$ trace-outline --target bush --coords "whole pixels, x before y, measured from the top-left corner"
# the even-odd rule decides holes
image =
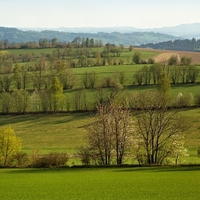
[[[152,58],[149,58],[147,62],[149,63],[147,64],[154,64],[155,62],[156,61]]]
[[[179,107],[183,107],[181,108],[185,107],[188,107],[192,105],[193,99],[193,95],[191,93],[185,94],[179,93],[177,96],[176,102],[176,106]]]
[[[79,157],[80,158],[83,165],[90,165],[91,163],[91,157],[89,149],[82,146],[83,147],[80,147],[77,151],[77,153]]]
[[[13,156],[11,160],[11,164],[9,164],[13,167],[27,167],[29,165],[30,161],[30,159],[28,155],[26,155],[28,154],[23,152],[19,152]]]
[[[107,77],[103,79],[102,82],[101,87],[104,88],[108,88],[112,87],[114,81],[113,78],[109,77]]]
[[[69,159],[69,155],[67,153],[63,153],[51,152],[51,153],[41,156],[40,155],[37,159],[36,158],[32,164],[32,167],[41,168],[45,168],[56,167],[65,166],[67,162]]]

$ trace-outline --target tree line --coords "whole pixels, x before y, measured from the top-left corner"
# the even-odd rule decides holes
[[[14,53],[4,50],[0,52],[0,65],[2,66],[9,67],[13,65],[13,63],[29,63],[37,61],[44,59],[50,62],[52,62],[57,59],[65,61],[71,67],[78,67],[93,66],[108,65],[112,65],[125,64],[125,59],[120,56],[124,49],[124,45],[117,46],[113,44],[108,43],[103,46],[103,44],[99,44],[102,48],[91,48],[96,47],[94,43],[93,44],[87,37],[86,40],[80,43],[74,42],[69,44],[64,47],[55,47],[52,51],[52,53],[45,53],[38,54],[35,52],[23,52],[19,54]],[[129,59],[127,58],[126,62],[129,64]],[[87,44],[87,38],[89,42]],[[95,40],[91,39],[93,42]]]
[[[170,99],[167,92],[163,90],[155,92],[146,91],[137,95],[137,103],[140,108],[139,110],[131,111],[125,103],[120,103],[114,99],[112,101],[105,103],[99,103],[96,108],[96,112],[93,119],[86,127],[86,135],[84,145],[80,146],[74,156],[79,159],[80,159],[83,165],[97,165],[104,166],[119,165],[136,162],[141,165],[154,165],[177,164],[182,163],[182,159],[188,156],[187,150],[184,145],[185,131],[188,130],[188,126],[183,118],[179,114],[177,110],[170,107]],[[0,166],[31,167],[54,167],[65,166],[70,157],[67,153],[59,153],[53,152],[45,155],[41,155],[37,152],[34,152],[31,156],[21,152],[21,140],[14,134],[14,130],[9,127],[0,128]],[[56,86],[51,89],[56,91]],[[163,87],[161,83],[161,88]]]
[[[72,45],[75,47],[102,47],[103,45],[103,43],[101,39],[87,38],[76,37],[70,42],[71,41],[65,42],[59,42],[57,38],[48,39],[44,38],[41,38],[37,41],[39,42],[33,41],[17,43],[14,42],[10,43],[9,40],[5,39],[6,40],[0,40],[0,49],[4,50],[9,49],[26,49],[45,48],[64,48],[69,47]]]
[[[191,58],[185,56],[180,58],[180,62],[177,56],[176,55],[169,57],[168,63],[167,65],[159,64],[157,63],[150,66],[146,65],[139,70],[135,72],[134,76],[135,80],[135,84],[140,85],[148,85],[152,84],[156,85],[163,71],[166,71],[167,75],[169,78],[171,83],[173,84],[182,83],[182,84],[187,83],[195,83],[199,75],[199,70],[196,66],[192,65],[191,64]],[[135,62],[139,62],[138,59],[140,59],[138,55],[136,59],[136,55],[134,55],[133,59]]]
[[[169,50],[173,50],[190,51],[199,51],[200,49],[200,39],[197,39],[193,38],[191,39],[184,39],[186,40],[177,39],[164,42],[154,43],[143,44],[139,47],[145,48],[162,49]]]

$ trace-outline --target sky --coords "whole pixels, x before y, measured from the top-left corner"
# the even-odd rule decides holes
[[[127,26],[139,28],[155,28],[173,26],[181,24],[194,23],[200,22],[200,0],[0,0],[0,26],[8,27],[27,28],[35,27],[39,28],[80,27],[112,27]]]

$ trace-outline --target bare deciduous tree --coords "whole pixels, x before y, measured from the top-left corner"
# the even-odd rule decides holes
[[[113,163],[120,165],[123,163],[124,156],[128,151],[131,145],[132,139],[133,125],[130,114],[129,110],[115,104],[111,103],[112,104],[99,104],[97,108],[97,117],[96,115],[97,120],[96,122],[87,127],[87,138],[88,146],[85,148],[81,148],[81,152],[82,160],[87,160],[87,163],[89,158],[95,161],[95,163],[102,165],[109,165]]]
[[[163,96],[159,93],[147,92],[138,94],[139,102],[138,100],[140,110],[136,116],[137,122],[138,140],[140,147],[140,151],[144,152],[145,160],[144,159],[145,164],[163,164],[166,158],[172,155],[172,148],[174,153],[176,148],[174,141],[174,138],[178,138],[182,135],[186,128],[185,123],[183,123],[183,119],[178,115],[177,110],[169,110],[169,102],[167,98]]]

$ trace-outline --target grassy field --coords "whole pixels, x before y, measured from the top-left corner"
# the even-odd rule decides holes
[[[85,127],[92,122],[93,118],[93,113],[61,113],[59,114],[42,114],[18,115],[14,116],[8,115],[4,116],[0,116],[0,126],[10,125],[15,131],[17,135],[22,139],[23,150],[31,155],[31,151],[40,150],[40,153],[47,153],[53,151],[75,153],[77,148],[84,144],[84,139],[86,131]],[[184,117],[189,127],[186,133],[186,141],[185,143],[186,147],[189,151],[190,156],[185,159],[185,163],[200,163],[200,158],[197,157],[197,148],[200,143],[200,117],[199,119],[200,112],[200,108],[194,108],[192,109],[184,109],[180,111],[181,116]]]
[[[138,168],[116,168],[76,169],[74,168],[64,169],[0,169],[0,179],[1,177],[0,186],[1,190],[0,195],[0,200],[11,200],[15,199],[20,200],[47,200],[51,199],[58,200],[62,199],[77,200],[87,199],[88,200],[132,200],[130,199],[139,200],[184,200],[200,200],[200,167],[160,167]]]
[[[43,49],[37,48],[39,49],[12,49],[6,50],[9,52],[13,54],[17,54],[18,55],[27,53],[25,54],[29,54],[28,53],[32,54],[32,53],[38,56],[42,55],[41,54],[41,53],[48,54],[52,54],[53,51],[57,49],[55,48],[47,48]]]
[[[40,114],[36,115],[6,116],[0,116],[0,126],[5,125],[11,125],[19,136],[22,138],[23,146],[23,150],[30,153],[33,150],[39,150],[43,153],[48,152],[53,150],[58,151],[67,151],[72,154],[78,146],[82,143],[85,132],[85,126],[90,123],[91,115],[87,113],[71,113],[69,114],[60,114],[44,115]],[[126,96],[130,96],[134,91],[138,92],[146,90],[156,90],[156,85],[142,86],[133,85],[134,80],[133,76],[136,71],[145,65],[137,65],[131,64],[129,65],[122,65],[102,66],[74,68],[72,69],[75,75],[75,85],[73,89],[64,91],[64,94],[69,97],[70,105],[70,109],[74,110],[75,106],[74,104],[75,94],[80,92],[84,87],[82,80],[85,72],[91,72],[95,71],[98,77],[97,86],[101,83],[101,79],[108,77],[115,78],[115,74],[118,72],[124,72],[126,77],[124,88],[119,94],[119,98],[122,98]],[[187,133],[186,138],[186,145],[191,155],[187,161],[193,163],[198,162],[196,154],[197,148],[199,144],[198,138],[200,134],[199,121],[199,109],[189,109],[191,110],[186,110],[182,113],[186,118],[191,127],[190,132]],[[195,84],[180,84],[172,85],[171,94],[174,101],[179,93],[192,93],[194,97],[200,90],[200,83]],[[124,60],[127,58],[131,59],[135,51],[140,51],[142,54],[142,58],[145,59],[159,55],[163,51],[158,51],[142,49],[134,49],[131,53],[125,48],[121,54]],[[51,53],[57,49],[50,48],[48,49],[28,49],[8,50],[14,53],[20,54],[23,53],[34,53],[38,55],[42,53]],[[93,106],[96,101],[96,89],[87,89],[85,92],[88,104]],[[105,88],[105,95],[110,95],[111,89]],[[30,107],[27,111],[32,111]],[[93,49],[94,51],[100,49]],[[198,80],[200,82],[200,76]]]
[[[0,116],[0,125],[10,125],[14,129],[16,133],[22,140],[23,150],[29,153],[33,150],[40,150],[41,153],[44,153],[54,151],[66,151],[70,153],[75,151],[75,148],[81,145],[82,143],[85,131],[84,126],[88,124],[90,116],[90,114],[86,113],[77,113],[75,114],[38,114],[34,115]]]

